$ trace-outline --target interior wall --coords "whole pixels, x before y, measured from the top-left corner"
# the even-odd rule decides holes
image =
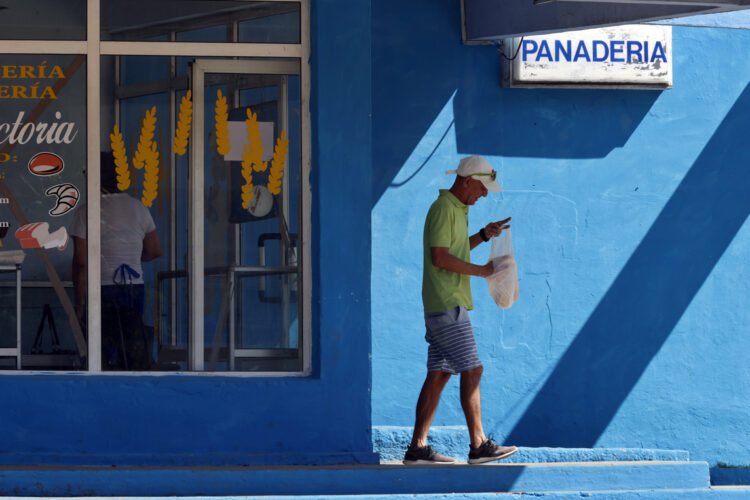
[[[408,5],[387,0],[373,3],[373,139],[372,254],[373,425],[412,427],[427,356],[421,298],[423,220],[431,203],[453,179],[443,173],[469,154],[485,155],[498,171],[504,192],[479,200],[469,213],[470,234],[490,222],[512,216],[512,236],[519,269],[520,298],[510,310],[501,310],[491,301],[483,278],[471,278],[475,309],[471,315],[484,367],[482,402],[485,431],[510,444],[528,446],[660,448],[689,450],[691,459],[735,465],[750,464],[750,441],[743,423],[750,407],[750,378],[744,358],[750,344],[746,335],[750,232],[748,224],[746,132],[750,123],[750,65],[742,56],[750,43],[749,30],[674,27],[674,89],[662,91],[628,90],[509,89],[500,87],[501,57],[494,46],[462,46],[459,2],[419,0]],[[446,388],[433,424],[439,426],[464,426],[456,376]],[[473,263],[486,263],[490,247],[486,244],[472,252]]]

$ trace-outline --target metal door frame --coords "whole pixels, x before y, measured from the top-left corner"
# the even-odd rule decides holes
[[[205,74],[210,73],[243,74],[301,75],[300,63],[296,60],[247,60],[225,59],[197,59],[192,63],[191,82],[193,97],[193,124],[191,136],[188,189],[189,218],[188,225],[188,249],[189,289],[188,293],[189,311],[188,360],[189,371],[202,372],[205,368],[204,296],[205,282],[205,259],[204,255],[205,233],[204,221],[205,213],[204,197],[205,193],[204,170],[205,100]],[[300,313],[302,332],[302,343],[301,347],[303,374],[310,373],[310,307],[309,252],[310,200],[303,181],[309,177],[309,157],[305,158],[306,148],[302,144],[301,176],[303,180],[300,207],[302,213],[301,234],[298,250],[301,254],[301,276]],[[281,216],[288,216],[288,179],[285,175],[282,187],[284,206]],[[285,117],[288,106],[286,91],[282,94],[280,109]],[[279,123],[281,130],[288,130],[286,117]],[[300,140],[305,143],[304,122],[303,118]],[[300,95],[303,112],[305,97]],[[230,292],[237,288],[229,286]],[[270,373],[264,372],[257,374],[266,375]],[[230,318],[235,314],[231,310]]]

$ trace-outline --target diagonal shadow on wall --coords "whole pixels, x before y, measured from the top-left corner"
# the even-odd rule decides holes
[[[529,446],[593,447],[652,359],[664,343],[750,212],[750,149],[747,145],[747,132],[750,128],[750,87],[746,87],[611,286],[508,437],[507,442]]]
[[[585,90],[553,89],[527,92],[522,89],[502,89],[500,83],[501,58],[496,47],[467,46],[461,43],[460,3],[453,0],[411,0],[409,8],[419,14],[419,21],[403,14],[403,0],[379,0],[372,3],[373,28],[373,150],[372,203],[373,208],[401,171],[404,165],[442,109],[454,94],[455,132],[458,152],[462,154],[543,158],[604,158],[615,149],[624,146],[658,97],[660,92],[633,90]],[[455,133],[446,129],[440,135]]]

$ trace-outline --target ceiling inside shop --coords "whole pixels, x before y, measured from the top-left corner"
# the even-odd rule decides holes
[[[173,31],[180,31],[215,25],[235,21],[252,19],[299,11],[299,4],[294,2],[259,2],[216,0],[127,0],[129,1],[102,2],[102,32],[112,39],[125,38],[129,39],[156,36]]]

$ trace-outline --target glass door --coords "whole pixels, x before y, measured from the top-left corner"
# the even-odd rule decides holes
[[[301,129],[299,62],[293,61],[199,59],[192,62],[190,75],[194,112],[194,127],[190,149],[188,216],[188,247],[189,319],[188,364],[191,371],[297,372],[302,370],[301,311],[300,291],[301,273],[300,231],[301,165],[300,133]]]

